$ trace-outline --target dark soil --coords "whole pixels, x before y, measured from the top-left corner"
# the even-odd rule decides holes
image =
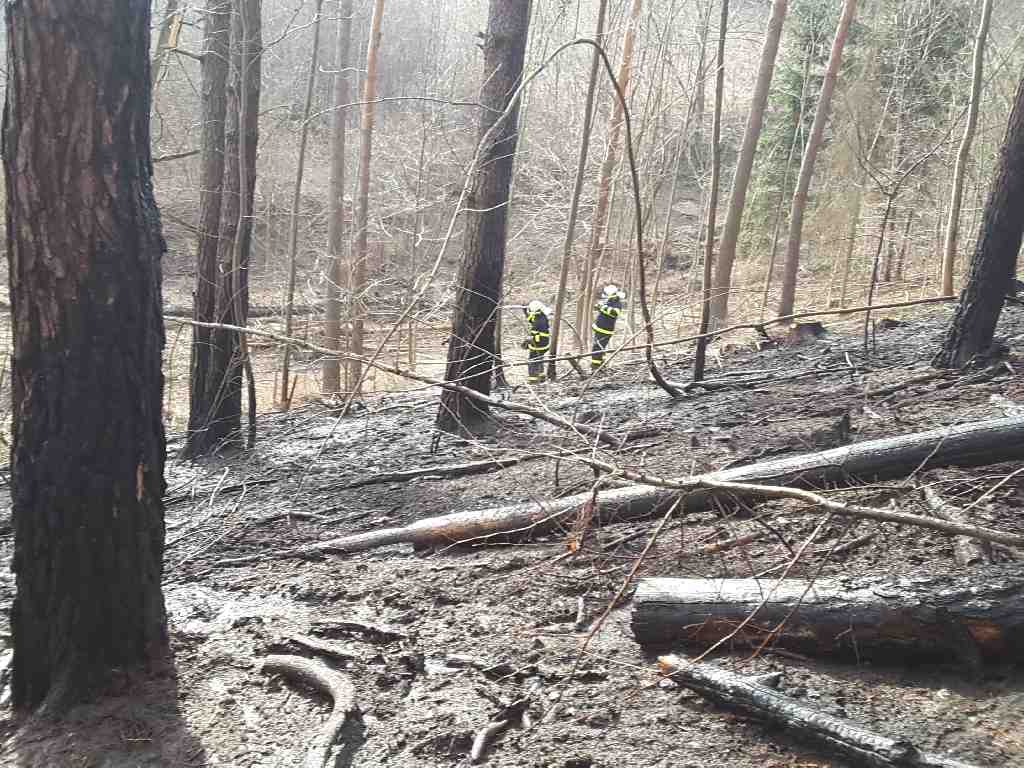
[[[267,559],[253,566],[222,567],[218,561],[414,521],[428,516],[588,490],[593,472],[571,460],[537,460],[476,476],[343,487],[377,473],[578,446],[578,440],[533,419],[500,412],[497,434],[473,442],[445,435],[431,454],[436,392],[370,397],[358,413],[342,418],[312,407],[264,417],[257,451],[190,464],[172,460],[168,469],[166,590],[175,673],[151,680],[121,679],[102,704],[81,708],[60,724],[14,717],[6,703],[0,713],[0,753],[5,766],[297,766],[331,707],[321,696],[260,672],[260,658],[271,652],[313,653],[289,642],[290,635],[310,635],[334,642],[352,657],[339,663],[357,688],[359,715],[348,724],[338,766],[466,766],[474,735],[510,703],[527,696],[532,729],[517,721],[488,750],[488,766],[757,768],[849,765],[765,725],[723,710],[657,676],[654,658],[631,639],[628,598],[613,610],[581,659],[580,648],[647,543],[655,521],[619,524],[590,532],[577,554],[565,558],[567,531],[510,543],[469,544],[436,552],[414,552],[407,545],[316,561]],[[922,374],[939,343],[949,309],[907,314],[905,325],[877,334],[877,349],[865,361],[855,320],[831,323],[824,338],[760,353],[740,350],[712,365],[709,377],[748,383],[742,390],[696,393],[674,402],[649,382],[639,361],[622,360],[588,386],[573,377],[540,389],[518,388],[507,395],[623,431],[657,426],[659,434],[633,440],[612,460],[668,477],[838,445],[842,415],[849,414],[856,441],[1019,413],[1024,406],[1024,312],[1010,306],[1000,326],[1013,351],[1002,374],[978,383],[932,381],[877,398],[869,392]],[[779,670],[784,691],[835,715],[979,766],[1024,766],[1024,675],[1020,666],[989,666],[979,680],[957,664],[853,665],[771,651],[751,660],[750,648],[736,648],[716,661],[750,674]],[[788,502],[761,505],[774,532],[745,547],[710,556],[695,553],[701,543],[761,529],[743,509],[693,516],[668,526],[638,575],[751,576],[787,563],[789,551],[804,541],[821,520],[813,510]],[[933,532],[865,522],[828,524],[791,575],[900,574],[909,568],[935,572],[954,570],[951,539]],[[1018,467],[1005,465],[929,471],[906,481],[844,493],[842,497],[924,513],[915,485],[926,484],[965,507]],[[970,510],[972,521],[1024,535],[1024,480],[1018,475]],[[0,574],[1,632],[5,632],[14,579]],[[872,533],[874,539],[837,557],[827,554],[832,545]],[[8,563],[13,539],[6,514],[0,525],[0,556]],[[670,378],[687,380],[686,356],[663,360]],[[576,623],[581,598],[585,620]]]

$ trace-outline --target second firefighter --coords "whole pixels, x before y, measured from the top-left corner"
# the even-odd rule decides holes
[[[528,337],[523,346],[529,351],[528,360],[528,382],[532,384],[545,381],[545,359],[550,347],[550,328],[549,319],[550,311],[541,301],[533,300],[524,308],[528,329]]]
[[[616,285],[610,284],[604,288],[601,298],[595,307],[596,311],[595,321],[592,327],[594,338],[591,357],[592,370],[596,372],[604,365],[608,346],[614,332],[616,322],[621,313],[626,296]]]

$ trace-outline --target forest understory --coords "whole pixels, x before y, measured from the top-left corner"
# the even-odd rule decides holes
[[[342,729],[337,766],[462,766],[479,731],[514,702],[528,714],[489,742],[484,763],[493,766],[769,768],[852,765],[761,722],[722,709],[658,674],[654,653],[636,644],[629,625],[631,587],[580,657],[580,648],[646,546],[657,520],[637,521],[593,528],[570,555],[567,530],[419,552],[406,545],[310,560],[273,558],[282,549],[444,514],[588,491],[593,472],[570,458],[534,458],[480,475],[388,481],[385,473],[587,447],[531,417],[498,411],[498,434],[474,442],[444,435],[431,453],[437,394],[426,391],[366,397],[364,409],[342,418],[314,405],[262,417],[258,450],[192,463],[175,459],[181,436],[169,441],[165,583],[174,664],[156,678],[116,677],[103,703],[79,708],[56,730],[46,720],[15,718],[6,700],[0,713],[0,752],[4,766],[299,766],[330,712],[330,700],[260,670],[267,654],[292,653],[321,658],[310,646],[327,645],[355,688],[356,711]],[[904,325],[876,333],[876,347],[865,360],[860,336],[835,330],[807,343],[721,357],[708,378],[743,384],[732,391],[699,391],[673,402],[649,382],[642,364],[619,363],[590,383],[569,375],[538,389],[518,388],[504,395],[624,434],[643,431],[617,451],[597,451],[615,464],[670,477],[932,428],[1020,414],[1024,403],[1024,312],[1008,306],[998,332],[1012,347],[1007,366],[980,381],[968,374],[891,389],[926,373],[951,311],[944,307],[905,314]],[[1024,766],[1024,681],[1020,666],[989,664],[978,675],[956,661],[907,664],[842,663],[768,647],[758,654],[741,644],[711,657],[720,665],[751,675],[779,671],[784,694],[865,727],[977,766]],[[823,519],[804,505],[777,500],[756,507],[765,527],[740,508],[671,520],[644,560],[636,576],[721,577],[774,576]],[[826,523],[789,574],[795,577],[957,573],[952,538],[933,531],[836,517]],[[919,489],[926,486],[968,511],[973,523],[1023,535],[1024,477],[1016,475],[985,496],[1019,464],[928,470],[895,482],[840,492],[835,497],[927,515]],[[9,646],[8,610],[15,588],[9,565],[13,542],[6,497],[0,529],[0,642]],[[749,534],[764,534],[743,546],[703,555],[702,545]],[[665,371],[681,379],[688,360],[672,358]],[[256,563],[232,566],[224,561],[254,555]]]

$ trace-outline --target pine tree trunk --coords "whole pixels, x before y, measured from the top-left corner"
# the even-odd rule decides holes
[[[366,311],[364,294],[367,286],[366,265],[368,254],[367,238],[370,176],[375,110],[378,53],[380,45],[384,0],[375,0],[370,26],[366,60],[366,73],[362,97],[362,114],[360,130],[359,174],[357,187],[354,226],[355,235],[352,252],[352,264],[350,274],[350,325],[351,329],[349,351],[354,355],[364,355],[364,320]],[[363,372],[361,361],[351,360],[348,367],[349,388],[354,391],[361,391]]]
[[[729,207],[727,212],[715,271],[710,323],[713,328],[724,325],[728,315],[728,302],[732,274],[747,194],[757,146],[760,136],[784,20],[788,9],[787,0],[774,0],[762,51],[758,73],[742,144],[734,175]]]
[[[479,135],[487,144],[482,147],[469,198],[464,241],[464,256],[449,343],[446,380],[459,382],[478,392],[490,394],[491,374],[495,352],[495,318],[503,275],[507,227],[507,205],[517,140],[518,105],[513,105],[508,114],[487,138],[497,119],[508,107],[521,79],[528,31],[530,0],[491,0],[487,35],[484,42],[484,77],[480,100],[482,104]],[[454,391],[444,390],[437,419],[437,428],[451,432],[477,432],[487,427],[486,407]]]
[[[977,125],[981,93],[984,62],[984,51],[994,0],[984,0],[981,19],[974,46],[971,100],[969,106],[967,123],[957,156],[952,184],[951,198],[942,263],[942,290],[944,296],[954,296],[954,274],[959,228],[959,221],[963,197],[963,188],[967,164]]]
[[[12,489],[15,548],[12,564],[18,590],[11,612],[14,652],[12,694],[16,707],[58,710],[90,695],[112,667],[128,667],[163,657],[166,647],[166,622],[161,583],[164,530],[163,510],[165,439],[161,415],[163,331],[160,262],[165,248],[153,193],[150,145],[150,3],[137,0],[23,0],[7,4],[8,75],[3,135],[14,352],[12,367],[13,420]]]
[[[345,162],[347,109],[341,107],[349,102],[349,67],[352,18],[352,0],[341,0],[337,37],[337,52],[333,85],[332,145],[330,179],[328,233],[328,249],[330,269],[326,283],[325,310],[325,346],[339,351],[342,347],[341,332],[341,302],[340,287],[343,281],[343,261]],[[323,391],[329,395],[341,392],[341,374],[339,358],[326,358],[323,365]]]
[[[289,268],[285,307],[285,338],[291,338],[295,289],[297,270],[299,216],[301,207],[301,195],[309,130],[310,116],[318,66],[322,0],[315,0],[315,13],[313,42],[300,133],[299,151],[297,160],[296,179],[294,186],[289,238]],[[289,387],[291,347],[287,342],[284,347],[282,361],[282,385],[281,407],[286,410],[290,407],[291,392]]]
[[[830,111],[831,100],[842,59],[843,50],[856,7],[856,0],[845,0],[843,10],[838,24],[814,118],[804,154],[797,185],[792,201],[781,297],[778,307],[777,316],[786,316],[793,313],[801,243],[803,220],[816,158],[823,140],[824,130]]]
[[[207,0],[205,23],[204,57],[202,63],[201,105],[203,130],[200,187],[200,214],[193,316],[195,320],[209,323],[216,322],[217,255],[221,218],[222,194],[225,165],[225,129],[228,74],[229,70],[231,5],[229,0]],[[194,327],[191,355],[190,390],[190,413],[184,455],[196,457],[209,450],[205,437],[211,415],[211,403],[207,401],[211,364],[211,329]]]
[[[981,226],[968,277],[942,349],[934,362],[938,367],[959,367],[990,348],[1007,289],[1013,279],[1024,230],[1024,218],[1020,213],[1024,208],[1024,78],[1018,86],[994,177],[985,207]]]
[[[247,320],[248,302],[248,266],[252,235],[260,86],[261,37],[259,0],[233,0],[230,7],[230,39],[224,121],[223,172],[218,234],[209,251],[200,254],[200,280],[208,266],[203,260],[215,253],[213,300],[213,322],[244,326]],[[248,357],[244,338],[229,329],[213,329],[208,336],[208,367],[200,399],[197,392],[198,380],[193,372],[193,397],[187,453],[194,456],[203,455],[225,446],[241,445],[241,400],[242,374]],[[255,407],[254,384],[249,376],[250,438],[251,443]],[[197,292],[197,316],[200,304]]]

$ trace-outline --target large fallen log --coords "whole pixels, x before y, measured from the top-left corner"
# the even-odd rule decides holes
[[[600,492],[592,521],[599,523],[637,519],[663,513],[682,492],[685,496],[679,512],[704,511],[717,501],[727,505],[739,498],[748,504],[763,501],[763,495],[707,486],[709,482],[757,483],[761,485],[816,489],[854,485],[903,476],[932,467],[977,465],[1024,458],[1024,418],[1006,418],[863,442],[815,453],[780,458],[675,481],[672,488],[644,485],[644,475],[627,475],[640,485]],[[551,500],[525,502],[509,506],[454,513],[421,520],[406,526],[383,529],[347,536],[272,554],[283,557],[315,557],[327,554],[360,551],[391,544],[410,543],[419,548],[443,546],[457,542],[569,525],[577,510],[593,496],[588,492]],[[237,565],[255,562],[267,554],[221,561],[222,565]],[[938,519],[932,527],[941,530]]]
[[[856,765],[887,767],[952,768],[970,768],[969,764],[941,755],[923,752],[912,743],[872,732],[853,722],[829,715],[820,710],[799,702],[752,679],[707,663],[694,662],[675,656],[659,657],[659,667],[680,684],[716,702],[769,721],[830,752],[842,754]]]
[[[756,579],[681,579],[653,578],[640,580],[634,597],[631,622],[635,639],[643,645],[663,645],[676,642],[705,647],[728,637],[730,643],[743,647],[778,646],[808,654],[837,656],[851,660],[955,659],[976,668],[982,658],[1024,660],[1024,566],[1014,563],[966,573],[847,579],[790,580]]]

